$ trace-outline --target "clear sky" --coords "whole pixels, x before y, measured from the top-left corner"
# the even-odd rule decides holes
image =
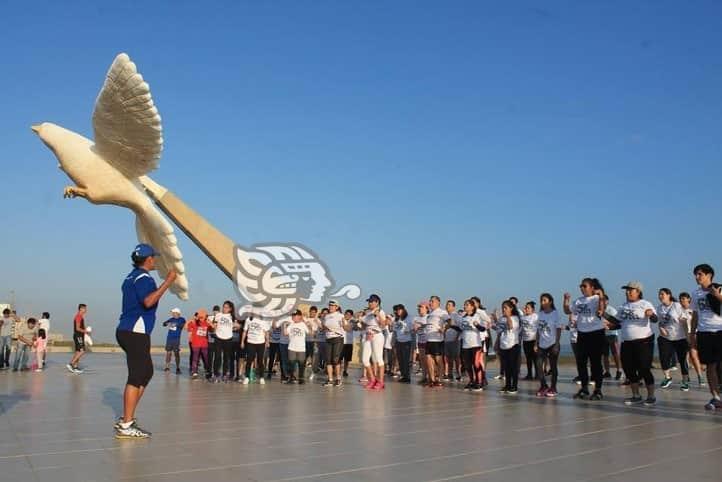
[[[598,276],[618,303],[622,293],[616,289],[631,278],[645,282],[647,298],[655,298],[656,288],[692,289],[691,266],[708,261],[721,271],[722,87],[722,3],[649,1],[497,3],[481,2],[220,2],[213,8],[202,2],[36,2],[4,2],[0,8],[0,115],[2,238],[0,303],[14,295],[21,315],[51,310],[56,328],[68,333],[76,303],[89,303],[88,319],[100,339],[111,340],[120,307],[120,284],[130,267],[129,254],[136,241],[132,213],[123,209],[62,198],[62,188],[72,182],[57,168],[54,156],[29,129],[30,124],[49,120],[90,137],[93,103],[115,54],[127,51],[147,81],[163,118],[165,147],[159,170],[151,174],[237,242],[299,241],[313,248],[328,262],[338,283],[359,282],[365,293],[380,292],[385,304],[415,302],[432,294],[459,299],[477,294],[492,307],[504,297],[537,298],[541,291],[577,293],[581,276]],[[176,305],[187,312],[234,297],[234,288],[184,235],[178,234],[190,280],[191,300],[186,304],[169,297],[161,303],[161,313]]]

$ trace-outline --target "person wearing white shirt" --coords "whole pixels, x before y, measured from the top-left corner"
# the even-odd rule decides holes
[[[486,327],[473,300],[470,299],[465,301],[463,306],[464,312],[459,323],[461,330],[461,352],[464,364],[469,378],[469,382],[464,388],[465,391],[483,391],[482,378],[483,373],[481,365],[482,353],[482,333],[486,332]]]
[[[480,297],[474,296],[470,299],[474,304],[476,308],[476,312],[479,316],[485,329],[480,335],[481,337],[480,361],[481,365],[481,383],[482,388],[487,386],[488,382],[486,376],[486,356],[492,342],[491,335],[491,318],[482,305]]]
[[[606,346],[602,358],[604,371],[603,376],[604,379],[611,379],[612,377],[610,371],[610,363],[609,359],[610,355],[614,358],[616,372],[615,375],[615,380],[621,380],[621,361],[619,353],[619,335],[618,330],[605,330]],[[607,304],[605,311],[605,313],[615,317],[616,314],[616,309],[609,305],[609,298],[605,293],[605,300]]]
[[[212,325],[215,333],[216,353],[213,366],[214,378],[214,382],[228,382],[231,378],[232,366],[235,362],[233,354],[233,343],[232,345],[234,322],[235,324],[234,315],[235,308],[231,301],[226,300],[223,304],[221,313],[216,314],[212,320]],[[259,376],[264,376],[261,372]]]
[[[443,368],[443,355],[444,329],[446,322],[451,318],[446,310],[440,308],[440,298],[434,295],[429,298],[430,312],[426,320],[425,330],[426,340],[426,350],[427,366],[429,374],[429,386],[436,387],[443,387],[441,380],[441,376]]]
[[[365,333],[365,337],[362,362],[366,373],[367,383],[366,388],[370,390],[382,390],[385,388],[384,379],[384,365],[383,354],[385,340],[383,334],[383,330],[387,324],[387,317],[385,313],[381,308],[381,298],[377,295],[372,293],[367,300],[368,306],[361,321]]]
[[[624,400],[625,405],[643,404],[647,406],[652,406],[656,404],[654,378],[651,371],[654,349],[654,336],[650,323],[657,322],[658,318],[654,306],[649,302],[643,299],[643,285],[637,281],[631,281],[622,287],[626,294],[626,302],[618,308],[616,316],[605,315],[606,323],[610,329],[620,329],[622,341],[621,352],[621,359],[626,378],[631,382],[632,397]],[[640,394],[640,379],[645,382],[648,398],[644,401]]]
[[[571,297],[569,293],[564,293],[564,311],[567,315],[572,314],[576,316],[575,327],[577,331],[577,369],[582,388],[574,395],[574,399],[602,400],[603,396],[601,391],[603,380],[602,355],[606,346],[605,325],[601,317],[605,312],[606,302],[603,297],[603,289],[600,282],[595,278],[584,278],[579,286],[582,296],[571,302]],[[595,389],[591,397],[588,390],[589,376],[587,369],[588,363],[591,367],[592,378],[595,383]]]
[[[680,389],[685,392],[689,391],[689,372],[687,360],[687,355],[689,346],[687,339],[687,325],[679,319],[683,313],[683,308],[674,298],[670,289],[661,288],[658,295],[660,303],[657,307],[657,311],[659,330],[658,346],[660,363],[665,376],[660,386],[664,389],[669,388],[672,383],[670,368],[673,366],[674,354],[679,362],[682,375],[682,381]]]
[[[325,351],[326,368],[328,379],[322,386],[329,387],[336,387],[341,386],[340,359],[344,344],[345,333],[347,332],[348,324],[343,315],[341,314],[339,305],[336,301],[330,300],[328,307],[329,312],[322,319],[322,329],[325,333]]]
[[[461,365],[460,348],[461,320],[462,316],[456,310],[456,304],[454,300],[448,300],[446,303],[446,311],[449,316],[444,327],[444,374],[443,378],[446,382],[454,380],[454,369],[456,369],[456,380],[460,382],[462,372]]]
[[[526,362],[527,373],[524,379],[528,381],[531,380],[539,379],[539,374],[536,368],[536,354],[534,350],[536,343],[538,320],[538,315],[535,311],[536,303],[533,301],[528,301],[523,308],[523,314],[520,320],[521,326],[522,346]],[[534,375],[531,374],[534,370]]]
[[[535,360],[537,373],[540,381],[540,388],[536,395],[539,397],[545,397],[552,398],[557,396],[558,364],[560,349],[561,330],[564,325],[561,320],[560,316],[555,307],[552,295],[548,293],[543,293],[540,297],[540,310],[538,314],[537,333],[534,344],[534,350],[537,355]],[[547,360],[551,375],[551,386],[547,385],[545,373],[543,367],[545,359]]]
[[[344,335],[344,343],[341,358],[343,365],[343,371],[342,375],[344,378],[348,377],[348,367],[353,357],[353,350],[355,334],[354,329],[354,311],[349,309],[344,312],[344,319],[346,328]]]
[[[412,345],[413,320],[409,315],[404,305],[398,304],[393,307],[394,311],[394,318],[392,326],[396,340],[395,349],[401,376],[398,380],[401,383],[411,383],[410,377]]]
[[[426,356],[426,339],[425,328],[429,310],[429,303],[425,300],[418,303],[417,308],[418,317],[417,315],[413,321],[413,329],[416,336],[418,355],[418,361],[422,375],[422,384],[428,384],[430,380],[428,374],[428,366]]]
[[[521,352],[520,341],[520,322],[517,309],[512,301],[507,300],[502,303],[502,317],[496,321],[496,328],[499,334],[499,354],[502,359],[505,372],[505,385],[499,392],[503,394],[514,394],[518,393],[518,379],[520,364],[520,356]]]
[[[259,384],[265,385],[264,372],[264,359],[265,351],[268,347],[270,343],[270,323],[262,318],[255,316],[251,316],[245,322],[241,338],[241,350],[246,349],[246,356],[245,377],[242,383],[246,386],[250,381],[250,371],[255,360],[255,370]]]
[[[693,314],[691,322],[690,337],[691,344],[697,347],[701,363],[706,365],[708,388],[713,398],[704,407],[708,410],[722,410],[722,402],[720,398],[718,371],[722,358],[722,314],[720,307],[722,300],[722,292],[719,284],[713,283],[714,270],[709,264],[702,264],[695,267],[693,271],[698,287],[692,294],[692,304]]]
[[[691,323],[693,312],[691,305],[692,300],[690,294],[686,292],[680,292],[679,297],[679,302],[682,308],[682,313],[680,316],[680,322],[686,326],[687,336],[689,346],[689,350],[688,354],[689,362],[695,370],[700,389],[706,387],[706,383],[702,376],[704,371],[701,364],[698,351],[695,345],[692,344],[690,339],[691,335]]]
[[[296,382],[299,384],[305,384],[306,354],[306,341],[311,336],[314,328],[309,321],[305,320],[301,311],[297,310],[292,313],[290,321],[286,320],[281,323],[283,335],[288,341],[288,362],[287,371],[288,377],[285,383],[291,383]],[[296,364],[298,367],[298,378],[295,377],[296,369]]]

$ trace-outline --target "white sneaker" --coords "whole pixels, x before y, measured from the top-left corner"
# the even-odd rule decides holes
[[[259,380],[259,384],[261,385],[265,385],[265,380],[264,378],[260,378]]]
[[[34,370],[37,374],[38,373],[44,371],[40,368],[38,368]]]
[[[75,371],[72,365],[68,363],[66,366],[67,370],[72,373],[75,373]]]
[[[248,385],[250,383],[250,379],[247,377],[246,376],[243,380],[243,385]]]
[[[309,381],[313,381],[315,376],[312,372],[309,377]]]

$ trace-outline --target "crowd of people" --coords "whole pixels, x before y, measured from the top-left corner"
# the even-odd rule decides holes
[[[653,405],[656,401],[652,364],[656,350],[663,374],[660,389],[673,387],[672,371],[680,370],[679,390],[686,392],[691,388],[690,366],[695,370],[697,387],[708,386],[713,396],[706,409],[721,409],[718,369],[722,352],[722,322],[719,285],[713,282],[714,270],[707,264],[695,267],[694,274],[698,287],[690,293],[682,292],[677,299],[667,287],[658,290],[655,304],[645,299],[641,282],[633,281],[622,287],[627,301],[613,308],[601,283],[595,278],[582,279],[579,298],[565,293],[559,309],[551,293],[542,293],[538,299],[521,304],[515,296],[504,301],[499,310],[487,311],[478,297],[471,297],[458,306],[454,300],[447,300],[444,306],[436,295],[418,303],[412,315],[403,304],[394,305],[390,313],[383,312],[379,295],[371,295],[363,311],[344,310],[333,300],[321,310],[313,305],[306,314],[297,311],[288,317],[270,321],[254,316],[237,320],[234,305],[230,300],[208,312],[201,308],[188,323],[175,308],[164,326],[168,327],[165,371],[169,370],[174,355],[176,372],[180,374],[180,337],[183,330],[189,332],[190,376],[199,379],[201,362],[205,379],[215,383],[236,381],[247,385],[255,378],[261,385],[274,376],[278,364],[281,383],[304,383],[325,372],[324,387],[341,386],[356,346],[364,369],[360,381],[369,390],[383,390],[388,379],[411,384],[412,371],[419,375],[419,383],[431,388],[465,380],[465,391],[483,391],[487,386],[487,355],[496,353],[503,394],[517,394],[523,359],[526,365],[526,379],[539,382],[538,397],[557,397],[558,366],[562,333],[568,330],[571,349],[576,362],[578,390],[574,399],[602,400],[604,380],[615,378],[630,386],[632,394],[623,403]],[[610,372],[612,360],[617,373]],[[647,396],[640,395],[643,384]]]
[[[690,391],[690,364],[695,371],[699,388],[707,386],[713,398],[703,408],[722,411],[719,386],[722,355],[722,293],[711,266],[704,263],[693,268],[696,289],[675,296],[669,288],[658,289],[656,303],[646,300],[641,282],[632,281],[623,286],[626,301],[618,307],[611,306],[605,289],[597,278],[583,278],[578,298],[564,293],[560,309],[549,292],[523,304],[514,296],[502,302],[500,308],[489,312],[475,296],[458,303],[448,299],[443,307],[438,295],[417,303],[414,314],[398,303],[386,314],[376,293],[368,297],[365,310],[344,310],[333,300],[321,309],[311,306],[306,314],[299,310],[284,318],[270,320],[253,314],[238,318],[234,302],[227,301],[208,312],[201,308],[187,321],[176,307],[162,324],[167,330],[164,371],[170,371],[174,361],[176,374],[181,374],[181,334],[188,333],[189,377],[216,383],[264,384],[275,375],[285,384],[302,384],[321,376],[324,388],[342,385],[356,349],[363,368],[359,382],[368,390],[383,391],[387,380],[411,384],[414,374],[425,387],[436,388],[465,381],[464,390],[478,392],[488,387],[487,356],[496,353],[503,395],[517,395],[523,358],[526,365],[526,380],[538,382],[537,397],[550,398],[558,396],[558,369],[562,331],[568,331],[571,350],[576,361],[578,390],[572,398],[594,401],[602,400],[604,380],[615,378],[630,386],[631,396],[624,400],[625,405],[656,405],[655,384],[652,368],[656,346],[663,375],[659,388],[668,390],[673,384],[672,372],[680,366],[679,390]],[[124,309],[117,333],[118,341],[128,355],[129,378],[126,387],[126,414],[116,423],[117,436],[146,437],[151,435],[135,425],[134,409],[154,371],[150,357],[150,333],[155,322],[155,306],[173,279],[169,276],[159,288],[148,274],[153,267],[153,254],[133,257],[137,267],[124,282]],[[22,321],[7,308],[0,323],[0,369],[9,370],[11,350],[15,352],[12,367],[14,371],[29,369],[28,360],[33,358],[33,369],[41,371],[45,365],[50,316]],[[78,364],[85,351],[84,340],[90,330],[83,320],[87,307],[81,303],[73,322],[73,340],[75,351],[67,369],[74,373],[83,373]],[[612,359],[616,368],[614,377],[610,371]]]

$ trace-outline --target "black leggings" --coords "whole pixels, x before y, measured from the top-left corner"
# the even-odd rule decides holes
[[[544,360],[549,359],[549,368],[551,372],[551,387],[555,392],[557,387],[558,373],[559,345],[555,344],[548,348],[539,348],[535,361],[536,369],[542,388],[547,388],[547,385],[543,365]]]
[[[687,360],[687,354],[689,350],[689,345],[687,339],[672,341],[660,336],[658,339],[659,355],[662,370],[669,370],[674,364],[674,356],[676,353],[676,357],[680,364],[681,372],[684,377],[688,376],[689,372]]]
[[[252,343],[246,343],[246,359],[245,376],[250,377],[251,364],[255,358],[256,363],[255,372],[259,378],[263,376],[264,370],[264,363],[265,343],[254,344]]]
[[[626,377],[632,384],[636,384],[643,380],[647,386],[654,385],[654,379],[651,370],[654,348],[654,334],[650,337],[636,340],[624,341],[621,346],[621,358],[622,364]]]
[[[153,375],[153,365],[150,353],[150,335],[122,330],[116,330],[116,340],[126,354],[127,367],[128,371],[127,384],[138,388],[147,386]]]
[[[410,379],[411,350],[411,341],[407,342],[397,342],[395,346],[397,358],[402,379]]]
[[[601,391],[603,379],[602,357],[607,345],[605,329],[589,332],[578,332],[578,337],[576,345],[577,351],[577,358],[576,356],[578,374],[583,389],[587,391],[589,382],[589,375],[587,369],[587,361],[591,366],[591,375],[592,379],[595,383],[595,391]]]
[[[277,360],[280,360],[280,352],[279,343],[270,343],[269,347],[268,358],[268,374],[270,375]]]
[[[520,360],[521,348],[518,343],[509,349],[500,349],[501,359],[502,359],[505,371],[505,390],[516,390],[518,387],[519,364]]]
[[[470,348],[462,348],[461,352],[461,356],[465,368],[472,384],[480,384],[482,376],[481,357],[481,347],[474,347]]]
[[[533,339],[532,341],[523,341],[523,348],[526,362],[527,370],[527,376],[531,376],[533,370],[535,371],[533,379],[538,379],[540,371],[538,369],[537,371],[536,362],[537,355],[534,351],[534,347],[536,343]]]
[[[221,363],[223,370],[222,375],[226,376],[231,374],[231,366],[233,363],[233,356],[234,346],[232,338],[225,340],[221,339],[217,339],[215,344],[216,346],[216,352],[213,364],[213,371],[216,376],[220,376]]]

